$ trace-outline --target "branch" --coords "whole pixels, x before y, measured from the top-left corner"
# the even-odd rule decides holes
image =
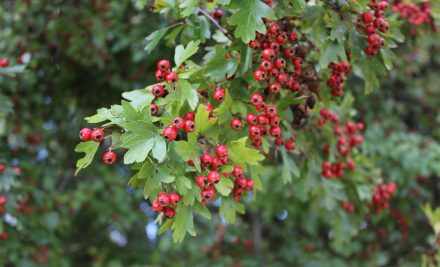
[[[200,13],[207,17],[214,25],[217,29],[218,29],[231,41],[233,41],[233,38],[231,34],[218,23],[218,21],[213,18],[208,12],[201,8],[199,8]]]

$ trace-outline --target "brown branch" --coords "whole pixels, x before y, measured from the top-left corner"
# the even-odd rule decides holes
[[[231,34],[224,28],[219,24],[217,20],[212,17],[208,12],[201,8],[199,8],[200,13],[207,17],[214,25],[214,26],[222,32],[229,40],[233,41],[233,38]]]

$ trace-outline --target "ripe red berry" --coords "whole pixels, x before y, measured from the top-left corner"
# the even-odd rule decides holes
[[[208,178],[208,182],[213,185],[214,184],[218,183],[220,179],[220,175],[217,171],[213,170],[214,171],[209,172],[207,178]]]
[[[284,145],[286,150],[289,152],[292,150],[296,147],[296,144],[294,140],[288,140],[284,143],[286,144]]]
[[[281,69],[285,68],[286,64],[286,61],[282,58],[279,58],[275,59],[275,60],[274,64],[276,68]]]
[[[201,196],[204,202],[205,202],[214,198],[215,197],[215,193],[213,188],[206,188],[201,191]]]
[[[158,111],[158,106],[155,104],[150,104],[150,111],[152,116],[153,116],[157,115]]]
[[[286,42],[287,44],[288,38],[288,37],[286,33],[285,32],[281,32],[281,33],[277,35],[276,40],[277,43],[281,45],[285,44]]]
[[[273,49],[267,48],[262,51],[262,57],[267,60],[271,60],[275,57],[275,53]]]
[[[6,58],[0,58],[0,67],[5,68],[9,66],[9,60]]]
[[[213,106],[210,104],[206,104],[205,106],[205,110],[209,112],[212,112],[213,110]]]
[[[282,131],[280,127],[271,127],[270,130],[270,135],[274,137],[280,137],[282,133]]]
[[[200,187],[200,188],[204,188],[208,186],[209,184],[207,177],[203,175],[199,175],[201,176],[197,176],[196,181],[196,185]]]
[[[283,72],[279,72],[276,78],[277,81],[282,84],[288,80],[288,76],[287,74]]]
[[[181,198],[180,195],[179,195],[176,193],[173,193],[169,194],[169,202],[171,205],[175,205],[179,202]]]
[[[234,130],[240,130],[242,127],[242,123],[240,119],[239,118],[235,118],[231,120],[231,128]]]
[[[222,167],[223,163],[221,159],[222,158],[213,158],[211,165],[211,169],[214,170],[218,170]]]
[[[185,120],[189,120],[194,121],[195,117],[195,114],[192,112],[186,112],[184,116]]]
[[[166,75],[166,80],[171,83],[176,83],[178,81],[178,77],[177,74],[173,73],[175,72],[171,72]]]
[[[272,93],[278,94],[281,90],[281,86],[278,82],[274,82],[270,84],[269,87],[269,92]]]
[[[164,216],[171,219],[172,218],[175,216],[175,210],[171,207],[165,207],[163,210],[163,212]]]
[[[265,111],[266,116],[270,118],[274,117],[277,113],[277,110],[275,106],[266,106]]]
[[[360,122],[358,123],[357,124],[357,130],[359,131],[363,131],[364,129],[364,124]]]
[[[257,116],[257,121],[258,125],[263,126],[265,126],[269,124],[269,118],[265,115],[262,114]]]
[[[230,160],[229,156],[224,156],[220,158],[222,163],[224,164],[228,164]]]
[[[252,125],[249,130],[249,133],[251,137],[259,136],[261,135],[261,131],[260,127],[253,125]]]
[[[258,81],[264,81],[266,78],[267,77],[265,72],[263,70],[259,69],[258,69],[256,70],[255,70],[253,74],[255,79]]]
[[[167,193],[162,193],[160,194],[159,194],[157,198],[157,203],[158,201],[159,205],[163,207],[168,205],[170,201],[169,196]]]
[[[152,210],[155,212],[160,212],[164,209],[163,208],[157,201],[155,202],[151,205]]]
[[[151,91],[154,97],[155,96],[157,98],[162,97],[164,95],[165,91],[162,85],[155,85],[152,87],[152,91]]]
[[[214,92],[213,96],[215,101],[218,102],[222,102],[225,98],[225,89],[221,88],[219,89],[218,89]]]
[[[184,124],[184,128],[186,133],[191,133],[195,131],[196,127],[196,125],[194,121],[190,120],[186,120]]]
[[[239,190],[244,190],[246,187],[247,183],[245,178],[243,177],[237,177],[235,181],[235,185],[238,189]]]
[[[249,42],[249,47],[252,49],[257,49],[261,46],[259,41],[257,40],[253,40]]]
[[[290,32],[288,35],[289,41],[291,42],[295,42],[297,40],[298,36],[296,32]]]
[[[105,135],[103,130],[98,128],[96,129],[95,129],[91,132],[90,136],[93,141],[98,142],[102,142],[104,139]]]
[[[168,71],[170,68],[170,62],[167,60],[160,60],[157,65],[157,68],[163,72]]]
[[[370,24],[371,25],[367,25],[365,28],[365,33],[370,34],[375,33],[376,31],[376,27],[374,25]]]
[[[368,12],[363,12],[365,13],[362,13],[361,17],[362,21],[366,24],[368,24],[372,22],[373,22],[373,20],[374,18],[372,13]]]
[[[261,70],[266,71],[266,72],[271,71],[273,66],[272,67],[272,63],[268,60],[263,60],[262,62],[261,60],[260,66]]]
[[[157,82],[161,82],[165,81],[166,72],[162,72],[161,70],[157,70],[155,73],[155,77],[157,81]]]
[[[251,104],[255,106],[256,106],[260,105],[263,101],[263,99],[261,95],[257,93],[256,93],[252,95],[251,94],[250,100]]]
[[[214,12],[213,16],[215,17],[213,18],[219,19],[224,16],[224,14],[222,10],[220,9],[216,9]]]
[[[177,130],[180,130],[184,128],[185,127],[185,123],[183,119],[180,117],[175,117],[172,121],[172,127]]]
[[[79,136],[82,141],[86,141],[90,140],[91,136],[91,132],[93,132],[88,128],[84,128],[80,130]]]
[[[172,141],[176,139],[177,135],[177,130],[172,127],[166,127],[163,132],[162,135],[167,141]]]
[[[6,197],[2,197],[4,196],[0,197],[0,205],[4,205],[8,202],[8,198]]]
[[[282,146],[284,143],[284,141],[282,137],[277,137],[275,140],[275,144],[278,146]]]
[[[248,113],[246,117],[246,121],[249,125],[253,125],[257,124],[257,116],[254,114],[250,113],[249,114]]]
[[[223,157],[228,155],[228,150],[226,146],[224,145],[221,145],[217,146],[217,147],[215,151],[217,156],[219,157]]]
[[[303,63],[303,59],[300,57],[296,57],[293,62],[295,67],[298,68],[302,67]]]
[[[202,155],[200,159],[202,164],[205,168],[210,168],[208,167],[212,164],[213,158],[209,153],[206,153]]]
[[[117,158],[117,155],[112,151],[108,151],[104,154],[103,159],[104,163],[108,165],[111,165],[115,163]]]
[[[242,177],[244,173],[243,169],[239,166],[234,166],[232,173],[235,177]]]
[[[8,236],[9,235],[5,232],[4,232],[0,234],[0,238],[3,240],[7,240]]]
[[[283,53],[284,57],[288,59],[292,59],[295,55],[295,53],[294,49],[289,47],[285,47],[283,51]]]
[[[254,188],[254,180],[250,179],[246,179],[246,190],[253,190]]]
[[[271,24],[269,28],[269,32],[272,34],[278,34],[281,30],[281,28],[279,24],[278,23],[275,23]]]

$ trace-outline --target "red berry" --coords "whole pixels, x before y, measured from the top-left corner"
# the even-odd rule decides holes
[[[288,37],[286,33],[285,32],[281,32],[283,33],[278,34],[276,38],[276,42],[279,44],[281,44],[281,45],[286,43],[288,41]]]
[[[220,158],[222,163],[224,164],[228,164],[230,160],[229,156],[224,156]]]
[[[286,61],[282,58],[277,58],[274,63],[275,67],[279,69],[281,69],[285,68],[286,64]]]
[[[262,51],[262,55],[264,59],[268,60],[272,60],[275,56],[275,53],[273,49],[267,48]]]
[[[272,93],[278,94],[281,90],[281,86],[278,82],[274,82],[270,84],[269,87],[269,92]]]
[[[200,188],[204,188],[208,186],[209,184],[207,177],[203,175],[201,175],[196,178],[196,185],[200,187]]]
[[[250,113],[249,114],[248,113],[246,117],[246,121],[249,125],[253,125],[257,124],[257,116],[254,114]]]
[[[365,27],[365,31],[367,34],[371,34],[376,32],[376,27],[373,25],[368,25]]]
[[[296,144],[294,140],[288,140],[284,143],[286,144],[284,145],[286,150],[289,152],[292,150],[296,147]]]
[[[0,205],[4,205],[5,204],[8,202],[8,198],[6,197],[2,197],[4,196],[0,197]]]
[[[275,116],[277,114],[277,110],[275,106],[267,106],[265,109],[265,113],[267,117],[271,118]]]
[[[360,122],[358,123],[357,124],[357,130],[359,131],[363,131],[364,129],[364,124]]]
[[[254,78],[258,81],[264,81],[266,78],[266,74],[263,70],[257,69],[256,71],[255,69],[253,76],[254,74]]]
[[[185,123],[183,119],[180,117],[175,117],[172,121],[172,127],[177,130],[180,130],[184,128],[185,127]]]
[[[201,196],[204,202],[205,202],[214,198],[215,194],[214,189],[212,188],[206,188],[201,191]]]
[[[237,177],[235,181],[235,183],[236,187],[240,190],[242,190],[246,188],[247,182],[245,178],[243,177]]]
[[[295,67],[298,68],[302,67],[303,63],[303,59],[300,57],[296,57],[298,58],[295,58],[293,62]]]
[[[281,72],[277,75],[276,79],[279,83],[283,83],[287,81],[288,79],[288,75],[285,73]]]
[[[171,83],[176,83],[178,81],[178,77],[177,74],[173,73],[175,72],[171,72],[166,75],[166,80]]]
[[[290,32],[288,36],[290,42],[295,42],[297,40],[298,36],[296,32]]]
[[[268,60],[263,60],[262,62],[261,60],[260,66],[261,70],[266,71],[271,71],[273,66],[272,67],[272,63]]]
[[[151,91],[154,97],[155,96],[157,98],[162,97],[164,95],[165,91],[163,87],[164,86],[159,85],[155,85],[152,87],[152,91]]]
[[[159,194],[157,198],[157,203],[158,201],[159,205],[163,207],[168,205],[170,203],[170,199],[168,194],[166,193],[163,193]]]
[[[155,73],[155,77],[157,81],[157,82],[161,82],[165,81],[166,72],[162,72],[161,70],[157,70]]]
[[[271,24],[269,28],[269,32],[272,34],[278,34],[281,30],[280,25],[278,23],[274,23],[272,24]]]
[[[196,127],[196,125],[194,121],[190,120],[186,120],[184,124],[184,128],[186,133],[191,133],[195,131]]]
[[[347,121],[346,124],[346,128],[348,133],[353,134],[355,133],[357,129],[357,125],[352,121]]]
[[[162,71],[164,72],[169,70],[170,68],[170,62],[167,60],[160,60],[157,65],[157,68]]]
[[[213,106],[210,104],[206,104],[205,106],[205,110],[209,112],[212,112],[213,110]]]
[[[152,116],[153,116],[157,115],[158,111],[158,106],[155,104],[150,104],[150,111]]]
[[[213,160],[211,164],[211,169],[213,170],[217,170],[221,168],[223,164],[222,160],[220,159],[222,158],[213,158]]]
[[[224,145],[221,145],[217,146],[217,147],[215,151],[216,155],[219,157],[227,156],[228,152],[228,150],[226,146]]]
[[[195,114],[192,112],[186,112],[184,116],[185,120],[189,120],[194,121],[195,117]]]
[[[162,134],[162,135],[167,141],[171,141],[175,140],[177,136],[177,132],[174,128],[170,127],[166,127],[168,128],[165,128]]]
[[[181,198],[180,195],[179,195],[176,193],[171,193],[169,196],[169,202],[171,205],[175,205],[179,202]]]
[[[234,166],[232,173],[235,177],[242,177],[244,173],[243,169],[242,168],[238,166]]]
[[[117,158],[116,152],[115,154],[113,151],[108,151],[104,154],[103,159],[104,163],[108,165],[111,165],[115,163]]]
[[[254,180],[250,179],[246,179],[246,190],[253,190],[254,186]]]
[[[284,143],[284,141],[282,137],[277,137],[275,140],[275,144],[278,146],[282,146]]]
[[[224,16],[224,14],[222,10],[220,9],[216,9],[213,15],[215,17],[213,18],[219,19]]]
[[[0,238],[3,240],[7,240],[8,236],[9,235],[5,232],[4,232],[0,234]]]
[[[157,201],[155,202],[151,205],[152,210],[155,212],[160,212],[164,209],[163,208]]]
[[[163,212],[164,216],[171,219],[172,218],[175,216],[175,210],[171,207],[165,207],[163,210]]]
[[[9,60],[6,58],[0,58],[0,67],[5,68],[9,66]]]
[[[283,53],[284,57],[288,59],[292,59],[295,55],[295,53],[294,49],[289,47],[285,47],[283,51]]]
[[[222,102],[225,98],[225,89],[221,88],[219,89],[218,89],[214,92],[213,96],[215,101],[218,102]]]
[[[249,130],[249,133],[251,137],[258,136],[262,135],[261,134],[261,130],[260,127],[253,125],[252,125]]]
[[[218,183],[220,179],[220,175],[217,171],[213,170],[214,171],[209,172],[207,178],[208,178],[208,182],[213,185],[214,184]]]
[[[208,153],[206,153],[202,155],[200,159],[202,164],[205,168],[208,168],[211,164],[213,160],[213,157]]]
[[[261,46],[259,41],[257,40],[253,40],[249,42],[249,47],[252,49],[257,49]]]
[[[80,130],[79,136],[82,141],[86,141],[90,140],[91,136],[91,132],[93,132],[88,128],[84,128]]]
[[[255,106],[256,106],[260,105],[263,101],[263,99],[261,95],[257,93],[256,93],[252,95],[251,94],[250,100],[251,104]]]
[[[282,133],[282,131],[280,127],[271,127],[270,130],[270,135],[274,137],[280,137]]]
[[[103,130],[98,128],[96,129],[95,129],[91,132],[90,136],[93,141],[98,142],[102,142],[104,139],[105,135]]]
[[[362,21],[366,24],[368,24],[372,22],[373,22],[373,14],[369,12],[366,12],[362,13],[361,17]]]
[[[242,123],[240,119],[239,118],[235,118],[231,120],[231,126],[233,130],[240,130],[242,127]]]
[[[263,126],[267,125],[269,123],[269,119],[266,115],[260,114],[262,115],[258,115],[257,120],[258,125]]]

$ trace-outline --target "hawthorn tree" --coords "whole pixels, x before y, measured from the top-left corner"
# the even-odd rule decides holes
[[[435,18],[439,8],[425,3],[355,1],[196,1],[185,1],[114,1],[97,1],[64,7],[36,3],[5,6],[11,23],[20,14],[38,13],[52,22],[36,17],[30,20],[32,28],[51,29],[43,35],[28,36],[27,29],[15,28],[13,41],[27,43],[26,49],[17,52],[9,43],[9,66],[1,69],[7,90],[4,95],[12,100],[3,116],[9,130],[21,120],[25,129],[12,134],[1,144],[8,152],[18,145],[20,153],[9,153],[1,160],[6,168],[1,181],[19,182],[23,175],[33,176],[28,184],[1,190],[7,214],[19,206],[24,210],[41,205],[41,215],[26,213],[33,221],[24,228],[14,226],[4,217],[8,243],[1,252],[9,256],[3,260],[7,264],[22,264],[27,257],[35,263],[65,266],[93,262],[98,266],[112,264],[125,266],[143,262],[137,222],[142,216],[136,207],[136,199],[158,214],[159,233],[166,233],[151,250],[168,256],[152,256],[148,262],[172,266],[176,259],[186,263],[256,266],[263,261],[278,265],[361,266],[411,265],[422,260],[425,265],[436,265],[436,240],[419,206],[426,202],[438,206],[438,133],[431,127],[437,111],[434,83],[438,65]],[[75,150],[86,155],[77,162],[77,172],[86,167],[73,187],[70,147],[63,142],[75,142],[71,121],[78,127],[78,118],[95,106],[115,102],[120,88],[146,88],[122,93],[122,104],[99,109],[96,114],[85,119],[93,125],[80,131],[81,142]],[[129,248],[121,253],[98,238],[110,227],[129,233]],[[12,79],[8,76],[16,64],[12,55],[30,54],[28,70]],[[32,161],[40,147],[46,147],[61,158],[51,160],[50,171],[42,166],[49,161]],[[127,171],[120,165],[129,165],[132,169],[128,187],[142,187],[145,201],[141,197],[142,190],[135,190],[134,198],[126,199],[122,188]],[[438,237],[438,211],[426,205],[424,210]],[[57,102],[40,115],[35,107],[49,101],[43,96],[50,96]],[[159,13],[162,22],[148,29],[144,18]],[[26,94],[14,104],[14,84],[18,81]],[[48,117],[56,121],[57,129],[47,130]],[[147,34],[145,51],[135,44]],[[185,244],[169,247],[170,234],[173,241]],[[87,233],[83,232],[91,220],[95,223]],[[98,237],[96,243],[86,238],[88,234]],[[32,181],[38,177],[44,180],[36,186]],[[51,238],[45,241],[41,236],[52,232]],[[54,40],[51,47],[40,39]],[[88,44],[84,35],[96,38]],[[58,72],[53,61],[64,67]],[[30,90],[37,85],[45,91]],[[197,237],[185,239],[186,232]],[[49,74],[42,79],[41,70]],[[12,111],[29,111],[13,115]]]

